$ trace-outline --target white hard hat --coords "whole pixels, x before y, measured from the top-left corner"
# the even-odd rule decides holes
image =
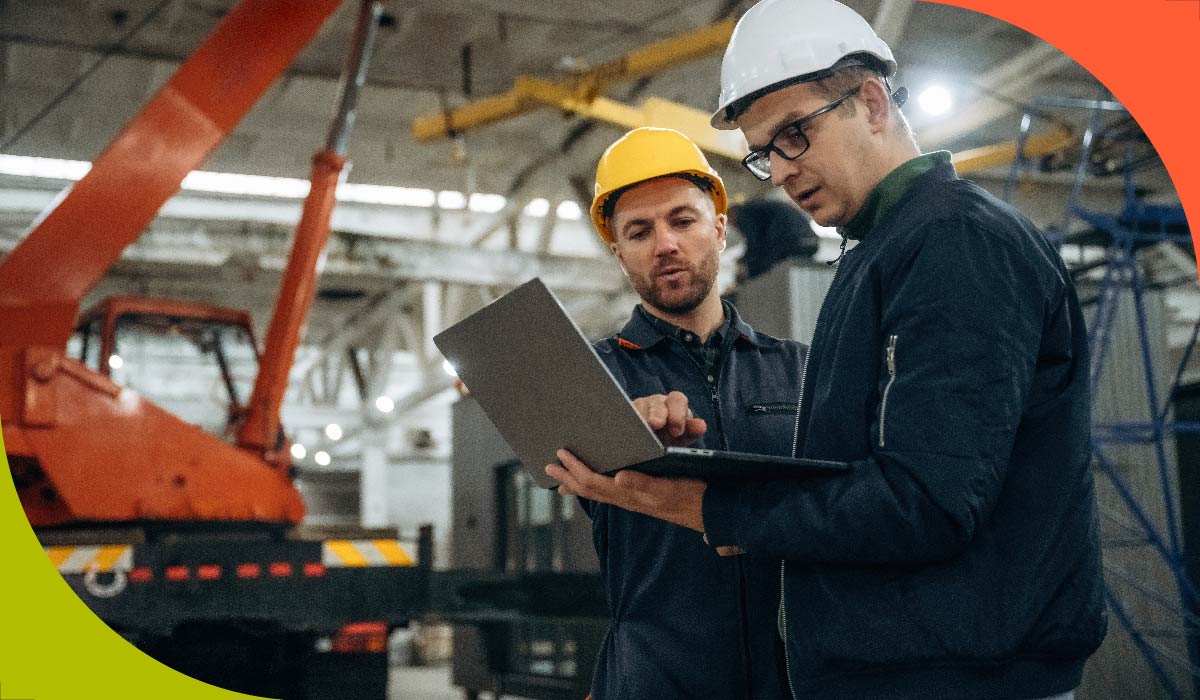
[[[885,77],[890,77],[896,72],[896,64],[889,46],[879,38],[866,20],[848,7],[835,0],[762,0],[749,9],[738,22],[733,32],[722,63],[719,105],[711,120],[713,128],[727,130],[736,128],[736,124],[728,118],[727,109],[748,96],[793,84],[826,77],[829,70],[842,60],[856,54],[874,57]]]

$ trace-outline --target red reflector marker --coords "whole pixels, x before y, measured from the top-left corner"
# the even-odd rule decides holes
[[[129,571],[128,577],[131,582],[141,583],[150,581],[152,578],[152,571],[147,567],[136,567]]]
[[[293,568],[291,564],[287,562],[274,562],[269,565],[268,570],[270,575],[276,577],[284,577],[292,575],[293,571]]]
[[[239,578],[258,578],[261,574],[261,566],[256,563],[242,563],[237,566],[236,573]]]
[[[198,578],[205,580],[214,580],[221,577],[222,569],[220,565],[202,565],[197,569]]]
[[[388,630],[387,624],[380,622],[360,622],[348,624],[342,627],[332,640],[332,650],[336,653],[380,653],[386,650]]]
[[[185,566],[170,566],[165,570],[165,575],[168,580],[175,581],[183,581],[189,579],[189,569]]]
[[[318,562],[306,562],[303,567],[303,574],[307,577],[317,577],[325,575],[325,568],[323,564]]]

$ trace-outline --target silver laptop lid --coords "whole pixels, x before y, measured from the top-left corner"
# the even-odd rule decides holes
[[[557,462],[555,451],[565,446],[596,471],[604,473],[661,456],[665,448],[639,416],[626,395],[561,305],[539,278],[534,278],[433,338],[436,345],[453,366],[478,403],[538,484],[550,488],[556,483],[544,474],[544,465]]]

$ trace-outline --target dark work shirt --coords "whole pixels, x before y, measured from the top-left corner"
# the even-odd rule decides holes
[[[726,302],[722,302],[724,317],[722,324],[703,342],[695,332],[677,326],[646,311],[643,306],[637,305],[638,312],[657,329],[665,335],[677,338],[686,350],[704,371],[708,383],[715,385],[718,379],[722,356],[723,339],[727,337],[731,326],[732,315]]]
[[[594,700],[780,700],[788,695],[776,663],[775,628],[779,597],[779,559],[753,555],[719,557],[698,532],[610,505],[581,501],[593,524],[593,534],[612,623],[598,656],[591,690]],[[710,342],[717,353],[700,361],[693,354],[701,351],[677,335],[675,328],[638,308],[619,334],[596,344],[597,353],[631,399],[681,390],[696,416],[706,421],[707,429],[693,448],[791,455],[804,346],[758,333],[740,319],[732,305],[724,305],[726,322]],[[704,368],[710,363],[717,371],[710,382]]]

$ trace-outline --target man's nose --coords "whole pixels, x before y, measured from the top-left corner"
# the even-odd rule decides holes
[[[770,172],[772,185],[777,186],[781,186],[785,184],[787,180],[796,174],[800,169],[799,159],[789,160],[773,152],[770,157]]]
[[[670,254],[678,250],[678,237],[675,231],[668,225],[657,225],[655,233],[655,254],[660,256]]]

